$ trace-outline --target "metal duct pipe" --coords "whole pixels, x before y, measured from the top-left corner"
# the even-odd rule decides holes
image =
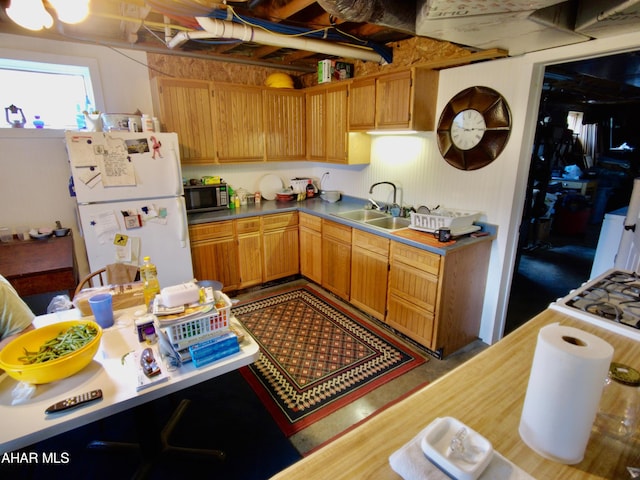
[[[375,62],[381,64],[387,63],[380,55],[370,50],[354,46],[350,46],[312,39],[274,34],[245,25],[206,17],[196,17],[197,21],[205,31],[180,32],[174,36],[168,44],[169,48],[174,48],[191,39],[207,39],[218,38],[233,39],[284,48],[292,48],[326,54],[334,56]]]
[[[347,21],[369,23],[384,26],[408,33],[415,34],[416,30],[416,0],[405,1],[389,0],[317,0],[317,3],[326,11],[332,15]]]

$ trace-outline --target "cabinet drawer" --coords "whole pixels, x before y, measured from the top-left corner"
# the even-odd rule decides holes
[[[439,273],[441,259],[440,255],[429,252],[413,247],[396,242],[391,242],[391,258],[392,262],[400,262],[436,275],[440,274]]]
[[[239,235],[251,233],[255,233],[260,231],[260,217],[252,217],[248,218],[236,219],[236,233]]]
[[[272,230],[281,228],[285,228],[290,226],[294,226],[298,225],[298,219],[297,212],[291,212],[287,213],[261,216],[262,225],[264,230]]]
[[[322,227],[323,237],[329,237],[342,242],[346,243],[350,245],[351,243],[351,232],[352,228],[341,224],[323,219],[322,223]]]
[[[357,229],[352,229],[352,246],[360,248],[383,255],[384,257],[388,257],[390,240],[380,236],[361,231]]]
[[[438,296],[438,278],[430,273],[402,264],[392,264],[389,273],[389,292],[402,299],[408,304],[414,305],[422,309],[431,313],[435,313]]]
[[[301,227],[304,227],[318,232],[322,232],[322,218],[314,215],[310,215],[305,213],[299,213],[299,223]]]
[[[386,323],[419,343],[435,350],[435,346],[433,345],[434,317],[433,313],[422,310],[404,299],[391,295],[388,297],[388,309],[386,319]]]
[[[214,222],[198,225],[189,226],[190,241],[194,241],[214,239],[230,237],[234,235],[233,225],[232,221],[223,221],[219,222]]]

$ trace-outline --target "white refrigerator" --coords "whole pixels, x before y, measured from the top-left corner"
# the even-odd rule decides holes
[[[158,269],[158,276],[161,288],[193,280],[193,272],[179,154],[178,136],[174,133],[85,132],[68,131],[65,138],[76,199],[80,232],[84,239],[90,270],[95,271],[109,264],[120,262],[141,266],[144,256],[149,256]]]

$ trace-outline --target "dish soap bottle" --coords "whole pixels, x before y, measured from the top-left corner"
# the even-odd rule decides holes
[[[160,287],[157,275],[157,268],[150,260],[150,256],[145,256],[143,265],[140,269],[140,274],[144,284],[143,292],[145,304],[148,308],[158,293],[160,293]]]

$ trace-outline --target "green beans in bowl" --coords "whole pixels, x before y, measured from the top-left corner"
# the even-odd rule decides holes
[[[35,384],[50,383],[71,376],[85,368],[92,360],[99,348],[102,335],[102,329],[96,322],[85,320],[74,320],[61,322],[41,327],[20,336],[13,340],[0,351],[0,369],[5,370],[9,376],[19,381]]]

